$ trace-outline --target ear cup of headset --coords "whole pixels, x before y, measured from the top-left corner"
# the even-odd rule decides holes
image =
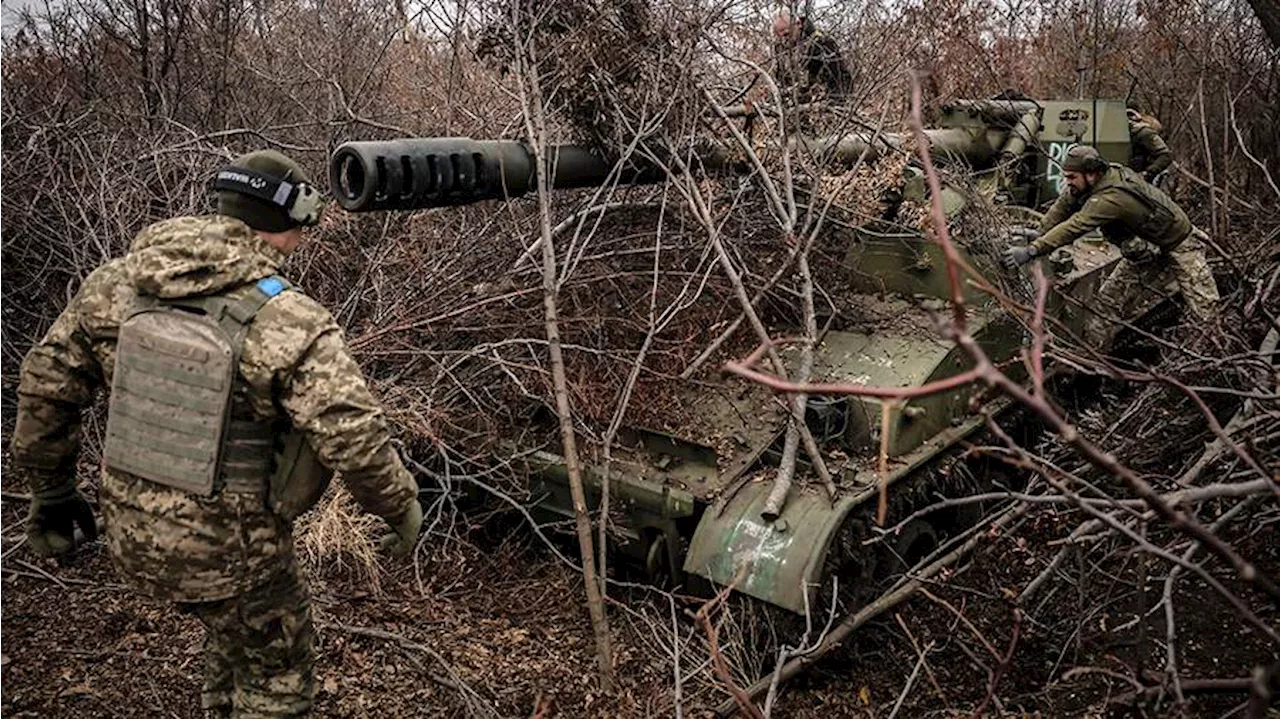
[[[319,223],[325,204],[323,195],[309,184],[298,184],[296,188],[296,193],[288,208],[290,217],[301,225],[313,226]]]
[[[285,179],[258,170],[232,165],[219,170],[212,182],[213,189],[246,196],[279,208],[284,211],[292,222],[302,225],[311,226],[318,224],[325,205],[324,197],[316,188],[307,182],[292,183]]]

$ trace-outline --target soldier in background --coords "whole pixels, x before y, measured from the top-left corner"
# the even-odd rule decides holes
[[[784,10],[773,18],[775,75],[783,92],[792,87],[797,88],[797,99],[801,104],[819,99],[813,95],[813,87],[824,87],[826,99],[837,102],[845,99],[853,91],[853,77],[836,40],[815,27],[808,17],[794,17],[789,11]]]
[[[1161,128],[1160,123],[1153,117],[1145,116],[1135,108],[1130,107],[1126,110],[1132,151],[1129,167],[1142,175],[1147,182],[1154,183],[1158,177],[1171,166],[1173,158],[1170,150],[1160,134]]]
[[[292,534],[292,520],[315,501],[334,469],[364,509],[387,520],[395,531],[386,546],[403,553],[413,548],[423,520],[415,482],[395,452],[382,411],[370,392],[330,312],[275,274],[303,239],[303,226],[318,223],[323,202],[299,165],[274,150],[247,154],[217,174],[218,215],[170,219],[148,226],[134,240],[129,253],[96,269],[22,364],[13,463],[25,475],[33,497],[27,527],[30,545],[43,556],[63,555],[75,550],[77,525],[87,539],[96,536],[92,509],[75,486],[82,414],[101,388],[111,392],[99,493],[109,553],[122,576],[139,591],[196,615],[207,628],[202,706],[218,716],[257,717],[295,716],[307,713],[314,697],[312,628],[307,587],[299,575]]]
[[[1124,258],[1101,285],[1097,295],[1098,310],[1125,320],[1132,315],[1132,304],[1140,298],[1142,286],[1162,288],[1166,272],[1172,273],[1192,315],[1203,322],[1215,315],[1219,294],[1204,254],[1203,233],[1193,227],[1184,211],[1163,192],[1145,181],[1131,169],[1117,164],[1108,164],[1093,147],[1080,145],[1070,148],[1062,164],[1068,191],[1061,194],[1040,223],[1037,239],[1027,246],[1008,246],[1001,261],[1010,270],[1068,244],[1097,228],[1108,241],[1118,246]],[[1092,313],[1085,324],[1085,339],[1098,347],[1107,347],[1113,334],[1110,321]]]

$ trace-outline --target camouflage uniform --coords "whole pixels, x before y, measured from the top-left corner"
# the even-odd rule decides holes
[[[806,20],[802,27],[802,37],[796,44],[785,40],[775,41],[775,75],[784,94],[791,86],[798,86],[798,100],[802,103],[812,101],[812,87],[819,86],[824,87],[826,99],[837,102],[843,100],[853,89],[853,79],[837,41],[832,37],[813,27],[812,23]]]
[[[1146,181],[1151,182],[1172,165],[1172,153],[1159,133],[1159,125],[1153,121],[1148,122],[1146,118],[1135,119],[1128,120],[1132,151],[1129,167],[1137,172],[1141,173]]]
[[[227,488],[209,498],[193,495],[104,467],[99,488],[109,552],[120,573],[136,588],[154,598],[177,602],[207,626],[205,708],[242,717],[295,715],[306,712],[313,696],[311,630],[307,590],[298,575],[290,523],[267,507],[267,476],[253,487]],[[80,412],[113,377],[117,333],[139,295],[174,298],[219,294],[234,297],[276,272],[285,257],[239,219],[216,215],[173,219],[148,226],[135,239],[129,254],[94,271],[43,339],[24,359],[19,389],[19,409],[13,444],[14,464],[26,471],[33,494],[72,482],[80,434]],[[324,465],[342,473],[346,486],[364,509],[394,523],[416,499],[416,485],[393,449],[386,423],[329,312],[299,291],[286,291],[270,299],[257,314],[245,337],[230,418],[302,430]]]
[[[211,602],[179,603],[180,609],[199,618],[207,628],[204,646],[205,661],[201,705],[216,715],[246,717],[296,716],[306,714],[314,695],[313,629],[307,587],[294,567],[289,567],[264,584],[238,596]]]
[[[1201,321],[1214,316],[1219,295],[1204,253],[1203,233],[1193,227],[1182,209],[1158,189],[1144,182],[1132,169],[1113,164],[1089,190],[1083,193],[1065,192],[1057,199],[1040,224],[1041,237],[1032,243],[1036,256],[1043,256],[1097,228],[1109,242],[1121,247],[1124,257],[1098,290],[1098,303],[1106,313],[1123,318],[1131,317],[1134,303],[1140,298],[1142,286],[1162,288],[1172,274],[1190,312]],[[1092,314],[1085,326],[1086,339],[1099,346],[1105,346],[1110,337],[1110,322]],[[1152,204],[1157,205],[1168,220],[1152,224]]]

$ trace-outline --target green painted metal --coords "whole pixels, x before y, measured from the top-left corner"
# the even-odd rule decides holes
[[[465,136],[346,142],[335,149],[330,158],[330,184],[335,198],[347,211],[402,210],[468,204],[484,200],[516,198],[537,187],[535,157],[529,145],[515,140],[474,140]],[[551,147],[545,168],[553,188],[566,189],[600,186],[614,171],[614,165],[586,146],[560,145]],[[628,166],[619,173],[618,180],[624,184],[655,182],[666,176],[655,166]],[[701,160],[710,167],[727,161],[727,154],[718,148],[708,148]]]
[[[806,422],[826,449],[839,449],[851,460],[836,468],[841,495],[833,505],[824,494],[793,486],[780,518],[771,524],[760,517],[771,483],[745,477],[764,476],[779,451],[787,414],[777,396],[761,385],[726,379],[689,384],[680,422],[665,426],[623,428],[615,445],[610,473],[613,511],[624,516],[613,546],[653,572],[684,570],[796,612],[804,612],[806,595],[820,582],[832,540],[855,507],[875,497],[875,454],[881,439],[881,403],[875,399],[812,396]],[[893,319],[862,332],[829,331],[815,350],[814,381],[913,388],[963,372],[972,365],[967,353],[938,335],[931,314],[945,311],[950,292],[942,249],[931,239],[886,222],[859,227],[842,264],[849,270],[850,289],[879,316]],[[1074,143],[1093,144],[1111,162],[1127,162],[1130,150],[1124,103],[1114,100],[1042,101],[981,100],[952,102],[925,133],[936,160],[977,170],[969,176],[980,194],[1036,220],[1032,209],[1054,199],[1063,185],[1058,161]],[[468,138],[417,138],[342,145],[330,160],[335,194],[347,210],[410,209],[516,197],[536,187],[536,159],[527,145],[514,141],[474,141]],[[967,386],[892,406],[888,420],[889,485],[912,477],[984,425],[968,406],[976,386]],[[1049,313],[1077,332],[1085,317],[1065,297],[1087,303],[1118,255],[1110,245],[1085,241],[1059,250],[1043,263],[1058,289],[1049,302]],[[555,520],[574,517],[566,469],[560,455],[509,448],[531,478],[531,512]],[[969,331],[995,362],[1016,358],[1026,333],[967,281],[963,290],[970,309]],[[916,150],[907,134],[862,132],[823,138],[794,137],[793,146],[844,163]],[[615,172],[614,164],[585,147],[551,147],[547,168],[557,188],[594,187]],[[583,472],[589,507],[598,508],[603,459],[587,453]],[[741,169],[724,148],[706,147],[697,152],[702,169],[733,172]],[[909,167],[902,186],[902,196],[923,204],[929,197],[921,171]],[[966,211],[965,195],[944,184],[940,198],[949,219]],[[648,167],[624,167],[620,182],[650,182],[663,177]],[[960,250],[964,260],[981,272],[996,272],[989,258]],[[785,346],[782,357],[794,370],[797,348]],[[996,398],[986,408],[1001,412],[1010,402]]]
[[[856,132],[847,134],[817,138],[796,136],[791,139],[792,149],[816,156],[828,157],[841,164],[852,164],[861,157],[867,162],[872,162],[890,153],[899,152],[914,153],[915,148],[909,136],[899,133]],[[962,160],[974,165],[984,164],[997,155],[1008,133],[1000,128],[977,125],[960,126],[925,129],[925,135],[936,158],[948,160]]]
[[[1030,110],[1024,114],[1014,126],[1001,150],[1001,161],[1007,161],[1021,157],[1026,150],[1035,140],[1041,128],[1040,114],[1038,110]]]
[[[928,203],[929,195],[925,173],[918,168],[908,166],[904,171],[904,177],[902,189],[903,198],[921,205]],[[949,219],[957,216],[964,210],[968,203],[965,195],[944,183],[941,188],[941,195],[944,214]]]
[[[946,271],[945,255],[938,244],[916,232],[903,231],[885,227],[874,229],[863,227],[856,230],[856,241],[851,244],[842,263],[850,272],[851,288],[858,292],[873,294],[894,294],[910,297],[929,297],[945,299],[950,297],[950,287]],[[989,295],[966,283],[963,289],[966,302],[981,304],[992,301]],[[974,266],[985,269],[991,265],[987,259],[970,255],[963,247],[958,247],[962,259]]]
[[[694,512],[694,497],[690,492],[665,484],[641,478],[645,468],[630,462],[616,462],[610,477],[610,490],[618,507],[625,511],[638,511],[664,518],[678,518],[691,516]],[[554,493],[554,488],[568,487],[568,472],[562,456],[543,451],[537,451],[522,457],[521,461],[531,475],[542,477],[548,485],[542,488]],[[596,506],[602,479],[599,468],[588,465],[583,470],[583,484],[588,496],[588,506]],[[555,508],[566,517],[573,517],[572,501],[565,503],[558,499],[546,503],[547,507]]]
[[[961,348],[929,332],[922,332],[917,320],[924,317],[904,308],[904,316],[912,320],[870,335],[853,332],[830,332],[824,337],[815,357],[815,376],[827,382],[883,387],[913,387],[941,380],[971,369],[973,360]],[[968,400],[977,387],[968,385],[948,391],[936,393],[892,405],[889,413],[887,451],[890,457],[902,456],[917,449],[931,437],[951,426],[956,418],[969,415]],[[874,398],[847,398],[847,419],[844,442],[847,448],[875,452],[880,444],[882,403]],[[970,317],[969,328],[973,337],[990,356],[1000,358],[1011,356],[1021,344],[1022,334],[1001,315],[979,311]]]
[[[754,383],[738,383],[719,385],[702,384],[690,388],[682,403],[685,419],[679,429],[646,427],[632,430],[635,440],[619,442],[636,449],[630,450],[633,457],[647,465],[644,477],[671,484],[691,492],[699,501],[708,502],[755,463],[774,442],[785,425],[786,411],[770,389]],[[707,453],[700,462],[663,462],[667,458],[685,452],[677,447],[701,446]],[[792,353],[788,350],[783,350],[784,356]]]
[[[453,205],[518,197],[536,187],[536,160],[529,145],[518,141],[480,141],[462,137],[347,142],[337,148],[330,158],[330,175],[334,196],[347,211],[402,210]],[[1018,160],[1034,164],[1039,192],[1032,198],[1018,191],[1016,201],[1041,204],[1057,196],[1063,185],[1059,161],[1072,144],[1094,144],[1108,161],[1126,163],[1131,153],[1124,102],[1118,100],[1087,100],[1063,101],[958,101],[944,108],[936,127],[925,129],[935,159],[981,169]],[[615,174],[622,184],[660,181],[665,175],[657,166],[634,162],[618,168],[598,152],[582,145],[551,146],[546,163],[553,186],[562,190],[597,186]],[[903,133],[865,131],[826,137],[793,136],[792,147],[848,165],[861,157],[870,162],[891,153],[914,153],[914,143]],[[700,167],[714,171],[740,172],[749,169],[733,151],[723,145],[709,144],[696,149]]]
[[[1043,153],[1038,156],[1036,168],[1041,188],[1041,202],[1055,198],[1065,187],[1060,162],[1071,147],[1076,144],[1094,145],[1105,159],[1111,162],[1126,164],[1132,155],[1124,102],[1120,100],[1083,99],[1070,101],[1047,101],[1042,103],[1042,127],[1038,137]]]
[[[804,591],[812,591],[822,580],[821,574],[829,546],[847,515],[858,504],[854,496],[844,496],[833,506],[823,494],[807,493],[789,496],[780,519],[766,523],[760,516],[770,489],[768,482],[750,482],[739,490],[722,508],[712,507],[705,512],[694,533],[684,564],[685,572],[704,577],[724,586],[734,584],[739,591],[798,613],[806,611]],[[816,603],[812,592],[809,601]]]

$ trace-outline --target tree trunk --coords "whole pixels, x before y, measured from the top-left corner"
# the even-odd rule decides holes
[[[517,56],[522,76],[520,84],[527,129],[535,144],[537,187],[542,245],[545,329],[549,347],[553,387],[563,446],[563,451],[573,503],[589,612],[595,640],[602,688],[608,693],[614,687],[609,628],[601,591],[602,578],[597,578],[590,518],[583,484],[558,324],[557,291],[557,273],[546,165],[539,159],[546,157],[547,131],[543,111],[536,59],[525,55],[530,49],[517,47]]]

